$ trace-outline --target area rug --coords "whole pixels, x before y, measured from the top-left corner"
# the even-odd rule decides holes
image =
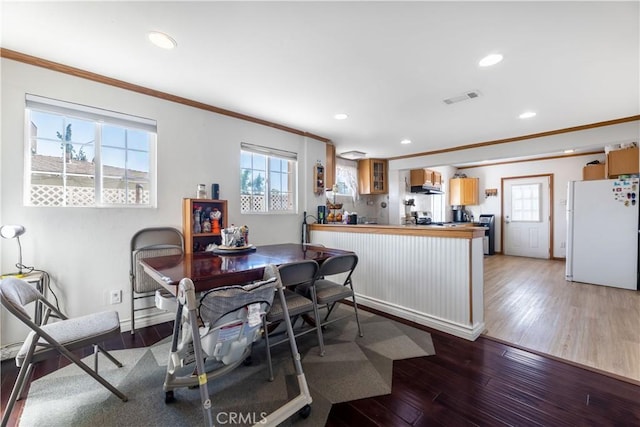
[[[125,366],[119,369],[101,356],[100,373],[129,397],[128,402],[122,402],[73,364],[32,382],[20,422],[20,426],[186,426],[205,425],[198,389],[181,388],[175,390],[175,402],[165,404],[163,388],[170,343],[168,339],[148,348],[111,351]],[[325,355],[320,357],[316,335],[312,333],[299,337],[297,341],[304,371],[313,401],[310,414],[306,419],[295,413],[284,425],[307,426],[324,426],[332,404],[391,393],[393,360],[427,356],[436,354],[429,333],[361,310],[360,315],[364,336],[359,338],[354,316],[328,325],[324,333]],[[240,366],[227,375],[208,382],[215,425],[248,425],[259,422],[263,414],[272,412],[299,394],[288,344],[282,344],[272,349],[275,381],[269,383],[264,343],[254,344],[250,366]],[[337,315],[352,313],[351,309],[341,308]]]

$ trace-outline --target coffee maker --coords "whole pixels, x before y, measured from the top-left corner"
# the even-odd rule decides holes
[[[317,223],[320,224],[327,224],[327,206],[325,205],[319,205],[317,208]]]
[[[453,222],[469,222],[470,220],[469,216],[466,211],[462,205],[457,205],[459,206],[452,206],[453,220]]]

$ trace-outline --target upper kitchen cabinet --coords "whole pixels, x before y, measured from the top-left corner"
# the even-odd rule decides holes
[[[360,194],[384,194],[388,193],[388,178],[387,173],[388,165],[387,160],[379,159],[362,159],[358,161],[358,181]]]
[[[336,161],[335,146],[332,144],[326,144],[326,157],[325,180],[325,189],[332,189],[333,185],[336,183],[335,179]]]
[[[452,178],[449,182],[449,197],[450,205],[466,206],[479,204],[479,178]]]
[[[415,169],[410,171],[410,186],[428,186],[441,187],[441,173],[427,169]]]

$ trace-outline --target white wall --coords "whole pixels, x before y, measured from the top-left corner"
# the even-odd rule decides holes
[[[496,250],[501,251],[501,224],[503,217],[501,209],[502,192],[501,185],[502,178],[510,178],[524,176],[553,174],[553,240],[552,245],[554,257],[566,257],[565,245],[566,239],[566,216],[567,182],[573,180],[582,180],[582,169],[589,162],[594,160],[605,161],[605,154],[592,155],[571,157],[538,161],[524,162],[482,167],[468,168],[460,170],[468,176],[479,178],[480,205],[474,206],[467,207],[477,220],[480,214],[496,214]],[[485,198],[485,191],[489,188],[498,188],[498,196]]]
[[[496,214],[496,250],[501,252],[501,227],[502,215],[501,208],[502,204],[501,183],[502,178],[552,174],[553,178],[553,256],[563,258],[566,254],[565,246],[566,234],[566,194],[568,180],[582,180],[582,167],[593,160],[605,161],[605,153],[599,154],[514,163],[501,164],[459,169],[458,171],[465,174],[469,177],[479,178],[480,204],[475,206],[467,206],[466,210],[472,214],[476,220],[482,214]],[[448,193],[441,196],[416,195],[408,193],[403,184],[399,187],[391,187],[392,191],[404,198],[411,197],[416,199],[416,210],[427,210],[431,197],[444,197],[448,207]],[[450,168],[425,166],[443,173],[443,182],[446,183],[456,169]],[[402,177],[408,176],[409,170],[394,171],[393,175],[401,177],[398,181],[403,182]],[[485,189],[498,189],[498,195],[494,197],[485,197]],[[396,217],[401,218],[404,214],[403,206],[398,206]],[[446,207],[447,221],[451,220],[450,208]]]
[[[400,204],[406,193],[402,179],[409,169],[428,168],[436,170],[440,167],[486,160],[497,162],[507,158],[516,158],[524,156],[558,155],[568,149],[591,151],[596,147],[626,143],[637,142],[640,135],[640,121],[630,122],[535,138],[509,143],[481,146],[477,148],[442,152],[437,154],[420,156],[389,161],[390,192],[389,196],[392,206]],[[591,160],[606,160],[603,155],[566,157],[548,160],[516,163],[461,169],[467,176],[480,178],[480,194],[483,199],[485,188],[499,188],[498,196],[482,200],[482,204],[478,206],[468,207],[476,219],[481,214],[496,214],[496,250],[501,251],[500,238],[501,204],[500,183],[502,177],[510,177],[554,173],[554,236],[552,244],[554,257],[564,257],[566,253],[563,243],[566,239],[566,218],[565,209],[567,181],[582,179],[582,167]],[[443,172],[443,183],[448,181]],[[399,219],[390,218],[391,224]],[[401,208],[395,208],[399,213]]]
[[[313,212],[325,199],[312,194],[312,165],[319,159],[325,161],[325,143],[268,127],[239,120],[9,60],[1,59],[1,187],[0,223],[21,223],[28,229],[22,240],[24,263],[49,272],[53,280],[53,288],[65,313],[74,316],[114,308],[119,310],[121,321],[129,319],[129,245],[131,236],[139,229],[151,226],[173,226],[181,229],[181,200],[185,197],[194,197],[197,183],[220,183],[220,198],[228,200],[230,222],[249,225],[251,243],[258,244],[299,242],[301,238],[302,211]],[[158,124],[158,209],[23,207],[24,143],[24,93],[34,94],[155,119]],[[300,181],[298,206],[299,214],[267,215],[241,215],[239,208],[239,158],[241,141],[298,152]],[[6,345],[24,338],[23,330],[10,321],[3,309],[0,345]],[[1,271],[9,271],[17,260],[16,241],[1,240]],[[107,292],[116,289],[124,290],[124,302],[118,305],[107,305]]]

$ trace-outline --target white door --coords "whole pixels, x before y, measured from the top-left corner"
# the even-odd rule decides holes
[[[550,187],[550,175],[516,178],[503,178],[503,239],[504,243],[503,254],[508,255],[549,259],[551,255],[550,238]]]

